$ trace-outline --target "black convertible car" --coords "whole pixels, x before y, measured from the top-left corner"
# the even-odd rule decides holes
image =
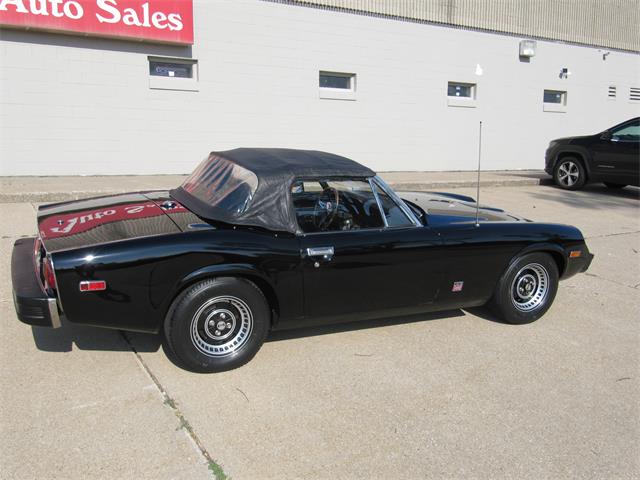
[[[640,118],[634,118],[593,135],[562,138],[551,141],[545,155],[545,171],[552,176],[557,186],[568,190],[578,190],[588,183],[602,182],[609,188],[618,189],[629,185],[640,186]]]
[[[68,322],[142,332],[164,332],[169,347],[188,369],[211,372],[238,367],[254,357],[270,330],[489,304],[498,317],[515,325],[534,321],[550,309],[560,280],[586,270],[592,259],[580,231],[572,226],[534,223],[488,206],[480,208],[478,224],[474,199],[450,194],[405,193],[402,199],[371,170],[346,158],[322,152],[278,149],[240,149],[210,154],[179,188],[169,191],[140,192],[41,206],[38,212],[39,237],[20,239],[15,243],[11,263],[15,306],[19,320],[31,325],[60,327],[62,313]]]

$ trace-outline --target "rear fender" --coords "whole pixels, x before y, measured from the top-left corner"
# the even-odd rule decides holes
[[[208,278],[225,276],[226,277],[240,277],[254,282],[261,290],[267,299],[274,314],[274,322],[279,312],[277,298],[271,281],[257,268],[254,265],[241,263],[231,264],[210,265],[194,271],[184,276],[174,287],[164,308],[165,316],[174,300],[183,290],[197,282]]]

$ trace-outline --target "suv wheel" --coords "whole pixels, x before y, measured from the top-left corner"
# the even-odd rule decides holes
[[[573,157],[565,157],[558,162],[554,170],[554,182],[561,188],[569,190],[576,190],[582,188],[586,182],[586,172],[581,161]]]

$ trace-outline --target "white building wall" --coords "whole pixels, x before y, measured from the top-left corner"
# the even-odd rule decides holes
[[[483,120],[483,169],[513,169],[542,168],[544,152],[550,139],[563,136],[593,133],[640,113],[640,104],[629,102],[629,87],[640,87],[640,55],[628,53],[607,50],[542,41],[537,42],[537,55],[527,64],[518,58],[519,37],[478,32],[253,0],[216,1],[194,0],[195,46],[188,48],[30,32],[3,30],[0,41],[0,175],[138,174],[189,172],[207,152],[243,146],[272,146],[326,150],[353,158],[379,171],[416,170],[474,170],[477,153],[477,124]],[[150,89],[147,55],[191,56],[199,61],[199,92]],[[356,101],[319,99],[318,70],[357,73]],[[476,108],[448,107],[446,93],[448,80],[478,83]],[[568,91],[567,113],[543,112],[542,99],[544,88]],[[607,99],[608,85],[617,86],[617,99]],[[567,80],[558,77],[563,66],[572,73]],[[479,64],[483,75],[475,75]]]

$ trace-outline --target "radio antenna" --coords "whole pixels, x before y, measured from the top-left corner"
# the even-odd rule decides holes
[[[482,120],[479,123],[479,132],[478,155],[477,181],[476,206],[476,213],[475,226],[479,228],[479,212],[480,190],[480,181],[481,159],[482,137]]]

